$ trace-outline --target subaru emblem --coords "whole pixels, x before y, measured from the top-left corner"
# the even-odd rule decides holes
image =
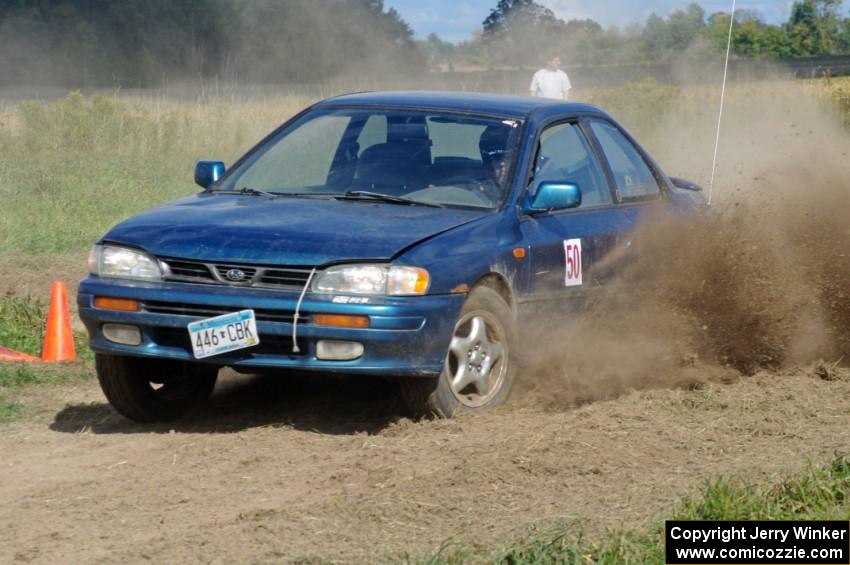
[[[234,282],[238,282],[244,280],[245,276],[244,272],[238,269],[229,269],[225,275],[227,279]]]

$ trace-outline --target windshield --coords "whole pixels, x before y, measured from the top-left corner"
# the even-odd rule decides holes
[[[359,108],[361,109],[312,110],[264,144],[224,178],[216,190],[255,190],[277,195],[356,198],[368,195],[370,201],[381,195],[427,204],[489,208],[498,207],[506,196],[508,177],[519,129],[518,121],[435,112]]]

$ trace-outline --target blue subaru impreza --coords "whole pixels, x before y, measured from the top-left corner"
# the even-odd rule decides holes
[[[518,322],[525,312],[589,293],[607,282],[593,267],[622,244],[646,212],[693,213],[705,205],[698,186],[666,176],[634,139],[607,114],[591,106],[533,98],[474,94],[409,92],[346,95],[320,102],[285,122],[226,171],[223,162],[199,161],[194,179],[205,190],[130,218],[113,228],[91,249],[90,276],[79,285],[79,311],[89,333],[100,384],[113,408],[133,421],[172,420],[211,394],[219,369],[228,366],[242,372],[311,371],[398,377],[403,396],[415,414],[449,417],[458,412],[485,409],[506,400],[517,372]]]

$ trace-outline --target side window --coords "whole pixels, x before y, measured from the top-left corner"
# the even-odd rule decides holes
[[[607,158],[613,173],[619,197],[624,200],[637,199],[651,199],[660,196],[660,189],[656,179],[646,162],[630,141],[619,130],[609,123],[599,120],[591,120],[591,129],[596,136]]]
[[[541,134],[540,143],[535,166],[535,184],[545,181],[555,181],[576,183],[582,191],[582,201],[581,208],[588,208],[612,203],[611,192],[596,158],[577,123],[565,123],[549,127]]]

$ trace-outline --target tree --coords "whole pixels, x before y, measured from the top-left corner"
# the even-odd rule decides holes
[[[606,58],[602,51],[610,46],[604,41],[605,32],[599,23],[591,19],[572,19],[563,24],[552,39],[554,47],[561,56],[563,62],[569,64],[592,65],[606,62]]]
[[[239,0],[237,6],[240,13],[237,26],[232,27],[228,43],[231,47],[233,63],[241,79],[256,82],[308,83],[343,77],[363,81],[363,87],[377,76],[419,72],[425,67],[425,59],[413,38],[413,32],[395,10],[385,11],[382,0]]]
[[[668,18],[667,23],[668,30],[667,34],[668,38],[667,48],[677,51],[683,51],[689,47],[696,37],[698,37],[706,25],[705,18],[705,12],[703,8],[697,4],[691,3],[683,10],[676,10],[672,12]]]
[[[161,84],[163,75],[201,76],[218,72],[223,51],[222,39],[224,22],[232,17],[225,0],[152,0],[144,3],[114,2],[107,0],[7,0],[0,3],[0,81],[52,82],[73,87],[99,85],[130,85]]]
[[[784,56],[783,45],[787,44],[787,38],[783,30],[778,26],[770,26],[764,23],[760,14],[753,10],[738,10],[735,16],[735,25],[733,29],[731,50],[735,55],[745,57],[775,57]],[[721,52],[725,51],[728,37],[730,21],[730,14],[723,12],[718,12],[708,17],[708,24],[703,33],[706,38]]]
[[[846,53],[850,52],[850,18],[846,18],[841,21],[839,28],[838,45],[838,51],[841,53]]]
[[[435,33],[430,33],[424,41],[418,42],[418,46],[424,53],[427,59],[429,67],[435,67],[445,64],[451,67],[452,63],[452,58],[456,49],[452,43],[443,40]]]
[[[47,82],[71,87],[92,86],[148,86],[170,81],[213,77],[225,74],[229,79],[268,82],[311,82],[349,74],[365,77],[388,71],[397,74],[424,68],[424,58],[414,42],[412,30],[394,9],[385,9],[383,0],[179,0],[147,0],[140,2],[105,0],[0,0],[0,83]]]
[[[797,56],[815,56],[835,53],[839,45],[840,23],[839,11],[841,6],[841,0],[804,0],[794,2],[789,20],[786,27],[792,51]]]
[[[485,36],[497,34],[507,34],[529,26],[546,25],[556,24],[559,20],[555,16],[553,11],[531,0],[499,0],[497,5],[483,22],[483,29]]]
[[[554,37],[563,30],[564,22],[556,17],[551,10],[531,0],[500,0],[483,22],[483,32],[482,37],[489,50],[491,62],[522,66],[529,63],[540,64],[554,53]]]
[[[702,32],[706,26],[705,13],[702,7],[697,4],[692,3],[683,10],[674,10],[666,20],[654,13],[650,15],[643,30],[642,37],[647,58],[656,59],[667,53],[685,51]]]

